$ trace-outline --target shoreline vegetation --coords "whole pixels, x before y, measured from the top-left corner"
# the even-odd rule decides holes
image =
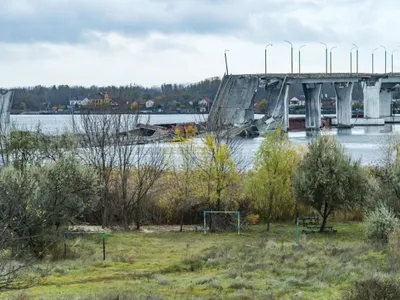
[[[144,123],[141,115],[101,114],[97,115],[82,115],[77,125],[82,129],[84,148],[73,135],[65,134],[49,138],[40,134],[40,125],[36,132],[22,131],[13,126],[8,134],[3,127],[0,136],[0,153],[4,166],[0,168],[0,297],[79,299],[149,299],[222,299],[343,299],[347,300],[370,299],[373,293],[394,292],[400,285],[400,232],[398,219],[400,211],[400,139],[394,135],[383,146],[384,160],[383,165],[363,167],[349,157],[335,137],[323,131],[305,146],[293,145],[280,127],[267,134],[255,156],[253,168],[248,169],[248,158],[240,151],[241,139],[233,138],[220,126],[212,132],[206,131],[200,136],[202,143],[194,143],[197,127],[176,128],[173,134],[174,156],[158,143],[141,145],[148,128],[142,128],[139,134],[124,134],[137,131],[137,125]],[[296,243],[296,217],[319,216],[320,221],[314,233],[302,234]],[[203,215],[204,211],[240,211],[241,234],[237,236],[237,221],[234,216],[222,214],[208,216],[206,226],[207,234],[203,233]],[[67,235],[72,226],[92,226],[79,228],[85,232]],[[86,233],[87,228],[104,231],[104,235]],[[335,227],[335,234],[325,232],[328,227]]]

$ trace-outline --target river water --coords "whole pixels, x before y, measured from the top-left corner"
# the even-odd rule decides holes
[[[378,164],[382,158],[382,148],[388,138],[395,133],[400,133],[400,125],[386,125],[384,126],[356,127],[351,129],[339,130],[334,128],[330,130],[329,134],[336,135],[338,139],[344,147],[346,152],[354,158],[359,159],[363,165]],[[12,115],[11,119],[18,127],[26,129],[32,129],[39,124],[44,132],[50,133],[61,132],[71,128],[72,120],[71,115]],[[195,121],[197,122],[206,120],[204,115],[186,115],[179,114],[175,115],[148,115],[151,124],[158,124],[177,123]],[[250,164],[253,159],[254,155],[263,139],[261,136],[260,138],[248,139],[243,140],[242,149],[242,153]],[[289,138],[295,144],[307,144],[312,137],[307,136],[305,131],[299,131],[295,132],[289,132]],[[79,115],[75,115],[75,119],[78,124]],[[167,147],[174,147],[173,144],[166,144]],[[263,115],[256,115],[257,119]]]

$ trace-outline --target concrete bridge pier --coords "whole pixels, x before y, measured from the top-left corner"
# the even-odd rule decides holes
[[[320,95],[322,83],[313,83],[309,84],[304,82],[302,85],[305,97],[306,119],[306,131],[312,131],[319,130],[321,126],[321,110]]]
[[[284,131],[288,132],[289,128],[289,96],[290,86],[288,83],[285,87],[284,98],[284,116],[283,129]]]
[[[364,109],[364,118],[379,119],[380,117],[380,106],[379,101],[380,97],[380,93],[382,81],[381,79],[377,79],[375,80],[368,80],[363,82]]]
[[[380,117],[388,117],[392,116],[392,110],[393,88],[396,84],[391,84],[383,83],[382,85],[381,83],[381,88],[379,96],[380,107],[379,109]]]
[[[2,90],[1,92],[0,90],[0,134],[5,134],[9,133],[10,127],[10,112],[12,104],[13,96],[13,91]]]
[[[334,83],[334,87],[336,92],[337,97],[336,106],[337,122],[337,126],[341,128],[348,128],[352,127],[351,119],[352,115],[352,92],[354,86],[352,82],[345,83]]]

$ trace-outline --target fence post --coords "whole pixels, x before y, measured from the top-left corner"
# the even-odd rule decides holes
[[[203,212],[204,227],[204,234],[206,234],[206,211]]]
[[[102,237],[103,251],[103,260],[107,259],[106,258],[106,254],[105,241],[105,235],[103,231]]]
[[[296,221],[296,245],[299,245],[299,219],[297,216]]]
[[[240,212],[238,212],[237,215],[237,221],[238,231],[238,235],[240,235]]]

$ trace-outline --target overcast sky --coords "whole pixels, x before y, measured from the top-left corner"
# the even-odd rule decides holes
[[[307,44],[302,50],[302,72],[325,72],[325,48],[319,41],[327,43],[329,47],[338,46],[333,51],[333,72],[349,72],[349,53],[353,43],[358,45],[360,72],[371,72],[371,51],[382,44],[388,48],[388,71],[390,71],[390,55],[400,44],[400,39],[396,40],[398,35],[400,8],[400,0],[282,0],[0,0],[0,86],[6,87],[61,84],[78,85],[115,85],[138,84],[148,86],[159,85],[166,82],[189,83],[215,76],[222,76],[225,71],[223,51],[228,48],[229,73],[264,73],[264,47],[271,42],[273,46],[268,49],[268,72],[290,72],[290,47],[284,40],[292,41],[295,51],[295,72],[298,70],[298,47]],[[375,71],[384,72],[384,51],[381,47],[375,53]],[[394,70],[400,73],[400,51],[395,53]]]

